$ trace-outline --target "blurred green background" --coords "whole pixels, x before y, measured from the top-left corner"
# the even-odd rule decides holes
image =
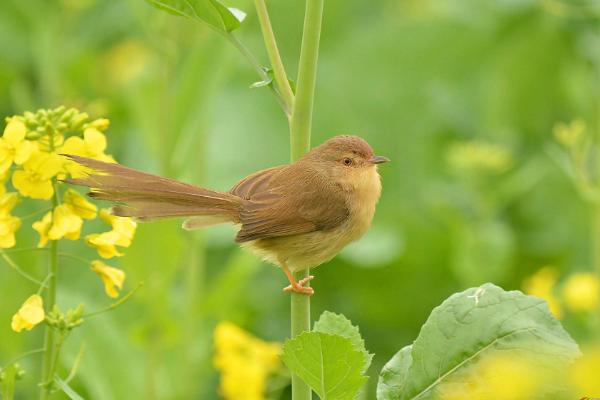
[[[584,119],[590,135],[600,135],[600,9],[597,1],[511,0],[385,0],[377,1],[327,1],[325,6],[312,142],[317,145],[335,134],[354,133],[394,161],[380,168],[384,189],[371,232],[315,272],[312,318],[326,310],[342,313],[360,326],[369,350],[375,353],[367,399],[374,398],[375,379],[383,364],[399,349],[413,340],[433,307],[454,292],[489,281],[508,289],[520,289],[524,279],[545,265],[555,266],[562,275],[594,269],[590,210],[563,169],[562,152],[551,135],[556,122]],[[64,104],[110,120],[108,153],[125,165],[224,191],[253,171],[289,161],[287,122],[267,89],[248,89],[258,78],[229,42],[198,23],[159,12],[141,0],[3,0],[0,4],[0,116]],[[69,339],[62,362],[68,370],[83,342],[87,349],[73,388],[89,399],[217,399],[218,374],[212,366],[212,333],[217,321],[229,320],[267,341],[283,341],[289,333],[289,296],[280,292],[286,281],[282,272],[234,246],[232,226],[191,233],[182,231],[177,220],[140,225],[132,247],[114,265],[126,270],[129,290],[142,280],[146,284],[129,302],[110,313],[91,319]],[[0,263],[0,363],[41,345],[42,329],[18,335],[10,330],[10,317],[36,288]],[[83,302],[90,311],[110,304],[98,280],[83,264],[64,259],[60,267],[58,303],[67,308]],[[289,75],[295,77],[304,8],[303,1],[270,1],[271,18]],[[248,11],[247,20],[235,34],[266,64],[260,29],[251,1],[232,0],[226,4]],[[17,399],[36,396],[39,359],[34,355],[20,362],[29,373],[19,382]],[[592,335],[595,322],[567,314],[563,322],[573,337],[583,342]],[[46,254],[28,253],[14,256],[23,268],[35,276],[44,276]],[[17,247],[35,246],[38,239],[28,219],[18,233]],[[87,258],[95,257],[94,251],[77,242],[64,244],[68,252]],[[494,147],[481,158],[482,142]]]

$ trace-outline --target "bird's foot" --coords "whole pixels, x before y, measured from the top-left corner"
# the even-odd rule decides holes
[[[304,278],[297,282],[294,282],[283,289],[284,292],[292,292],[304,294],[309,295],[309,296],[314,294],[314,289],[310,287],[306,287],[303,285],[305,285],[313,279],[315,277],[311,275],[305,278]]]

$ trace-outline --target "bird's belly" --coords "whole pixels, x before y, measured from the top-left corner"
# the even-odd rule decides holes
[[[285,261],[291,271],[297,271],[309,268],[313,268],[331,259],[349,243],[361,237],[367,230],[372,219],[359,219],[350,217],[345,223],[338,227],[327,231],[316,231],[298,235],[261,239],[246,243],[245,245],[269,262],[279,266],[280,261]]]

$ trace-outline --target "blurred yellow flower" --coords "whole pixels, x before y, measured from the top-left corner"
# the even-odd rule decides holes
[[[51,198],[54,193],[51,179],[58,174],[61,169],[63,161],[61,157],[54,153],[47,153],[36,151],[23,166],[23,170],[18,170],[13,173],[12,178],[13,186],[24,196],[39,199],[47,200]]]
[[[477,172],[501,173],[509,169],[513,162],[512,155],[509,150],[499,145],[477,141],[458,143],[451,146],[447,154],[447,160],[451,167],[458,171]]]
[[[540,269],[534,274],[528,278],[523,283],[523,291],[528,294],[539,297],[545,300],[548,304],[550,311],[554,314],[556,318],[561,318],[563,314],[562,308],[558,300],[554,294],[554,288],[558,279],[558,269],[547,266]]]
[[[596,396],[600,395],[600,345],[597,345],[583,350],[583,356],[577,360],[575,362],[571,367],[569,376],[574,395],[579,396]]]
[[[592,273],[573,273],[567,280],[564,285],[562,293],[564,301],[568,308],[574,311],[593,311],[598,307],[600,300],[600,281],[596,275]]]
[[[21,225],[21,220],[17,217],[11,215],[10,213],[12,209],[17,203],[19,200],[17,193],[12,192],[1,195],[0,197],[0,248],[9,248],[14,246],[16,242],[15,239],[15,233]]]
[[[130,246],[136,230],[137,224],[131,218],[125,217],[112,216],[107,208],[100,211],[100,216],[104,221],[112,226],[112,230],[107,232],[92,234],[86,236],[86,243],[96,249],[101,257],[106,258],[110,258],[124,255],[118,251],[116,246],[125,247]]]
[[[5,183],[8,177],[8,173],[6,172],[4,173],[0,173],[0,196],[5,194],[6,192],[6,190]]]
[[[19,310],[13,317],[11,326],[12,330],[18,333],[22,331],[23,329],[30,330],[36,325],[43,321],[45,317],[42,298],[37,294],[29,297],[24,303]]]
[[[111,267],[107,265],[101,261],[96,260],[92,262],[91,267],[92,271],[98,274],[101,278],[104,285],[106,294],[110,297],[115,298],[119,296],[119,292],[122,288],[126,277],[124,271]]]
[[[0,140],[0,173],[4,173],[9,169],[13,162],[18,165],[20,165],[27,161],[30,156],[37,148],[36,143],[25,139],[27,129],[24,123],[20,120],[13,117],[8,123]]]
[[[92,126],[88,126],[84,131],[83,138],[76,136],[69,137],[60,149],[60,153],[76,155],[108,162],[115,162],[114,157],[104,154],[107,146],[106,136],[98,129],[104,127],[104,130],[108,125],[108,120],[103,119],[92,122]],[[70,175],[74,178],[85,176],[87,168],[70,160],[65,161],[65,168]]]
[[[70,240],[75,240],[79,239],[82,226],[83,226],[83,219],[91,219],[95,218],[97,210],[96,206],[89,202],[77,192],[71,189],[67,189],[64,194],[63,199],[63,204],[56,207],[52,211],[45,214],[42,220],[34,222],[32,227],[41,236],[37,247],[43,247],[47,244],[48,240],[59,240],[64,237]]]
[[[438,399],[443,400],[488,400],[492,399],[503,400],[522,400],[535,398],[536,391],[542,385],[545,380],[534,361],[528,357],[523,352],[509,351],[505,353],[494,353],[486,355],[472,366],[466,368],[464,372],[460,372],[451,380],[441,385],[438,390]]]
[[[557,123],[554,127],[553,132],[556,140],[561,144],[566,147],[571,148],[575,146],[580,142],[583,137],[586,130],[586,125],[584,121],[580,119],[575,119],[570,124],[566,124],[562,122]]]
[[[215,352],[214,361],[215,367],[221,371],[220,394],[227,400],[236,400],[240,399],[251,400],[260,400],[264,398],[264,392],[268,376],[280,367],[281,344],[277,343],[267,343],[251,335],[230,322],[220,322],[217,326],[214,333]]]

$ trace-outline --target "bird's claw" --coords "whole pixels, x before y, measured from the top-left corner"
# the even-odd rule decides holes
[[[292,292],[304,294],[309,295],[309,296],[314,294],[314,289],[310,287],[307,287],[303,286],[305,285],[313,279],[315,277],[311,275],[305,278],[304,278],[299,281],[289,285],[282,290],[285,292]]]

